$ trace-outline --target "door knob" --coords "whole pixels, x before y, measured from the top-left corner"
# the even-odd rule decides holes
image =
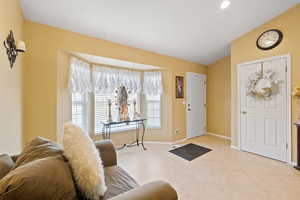
[[[247,114],[247,112],[246,111],[242,111],[242,114]]]
[[[188,109],[188,111],[191,111],[191,109]]]

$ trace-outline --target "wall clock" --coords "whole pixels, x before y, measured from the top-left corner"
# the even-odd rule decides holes
[[[271,29],[266,31],[259,36],[256,43],[257,47],[262,50],[269,50],[274,48],[278,46],[281,42],[283,38],[283,34],[280,30],[276,29]]]

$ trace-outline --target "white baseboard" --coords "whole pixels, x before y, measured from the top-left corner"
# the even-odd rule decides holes
[[[188,141],[188,138],[185,138],[175,141],[172,142],[172,145],[181,143],[186,141],[187,139]]]
[[[190,138],[185,138],[171,142],[167,142],[153,141],[144,141],[145,144],[159,144],[172,145],[181,143],[186,141]],[[232,138],[221,135],[216,134],[207,132],[207,133],[205,134],[210,135],[221,138],[228,140],[232,140],[230,139]]]
[[[293,167],[297,165],[297,163],[295,162],[286,162],[287,164]],[[240,151],[242,150],[238,147],[231,145],[230,147],[233,149]],[[267,157],[266,156],[266,158],[267,158]]]
[[[230,146],[232,149],[239,150],[240,152],[240,148],[232,145]]]
[[[153,141],[144,141],[144,144],[157,144],[166,145],[170,145],[173,143],[171,142],[167,142]]]
[[[153,141],[144,141],[145,144],[161,144],[168,145],[172,145],[184,142],[184,141],[188,140],[188,138],[185,138],[171,142],[167,142]]]
[[[231,138],[226,136],[221,135],[213,133],[208,132],[205,134],[210,135],[221,138],[228,140],[231,140]]]

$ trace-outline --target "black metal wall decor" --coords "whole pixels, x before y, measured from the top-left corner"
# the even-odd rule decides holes
[[[5,46],[8,57],[10,64],[10,68],[12,68],[15,62],[18,55],[18,52],[23,52],[26,50],[22,49],[17,49],[17,48],[13,33],[14,32],[10,31],[9,34],[4,42],[4,46]]]

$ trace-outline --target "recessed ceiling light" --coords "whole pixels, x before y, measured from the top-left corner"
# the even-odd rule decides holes
[[[221,3],[220,8],[220,9],[224,10],[230,6],[231,2],[229,0],[225,0]]]

